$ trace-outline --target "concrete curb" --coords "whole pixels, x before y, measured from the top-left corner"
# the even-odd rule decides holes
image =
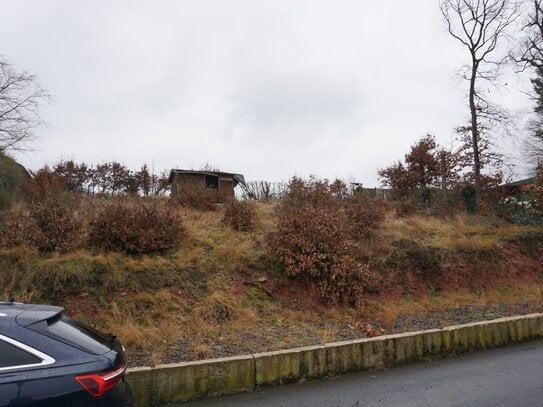
[[[254,359],[252,355],[244,356],[224,358],[174,364],[158,365],[154,367],[143,367],[128,369],[126,376],[133,390],[134,400],[137,407],[153,406],[205,397],[209,397],[240,392],[254,391]]]
[[[267,352],[244,356],[128,369],[127,379],[132,387],[136,406],[145,407],[189,400],[199,398],[251,391],[258,386],[278,384],[296,381],[302,378],[313,378],[371,369],[376,369],[483,349],[493,348],[543,337],[543,314],[530,314],[437,329],[382,336],[272,352]]]

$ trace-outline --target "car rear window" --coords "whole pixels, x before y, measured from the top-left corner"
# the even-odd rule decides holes
[[[0,368],[4,368],[22,366],[27,365],[38,364],[42,362],[42,359],[23,350],[18,347],[4,341],[0,341]]]
[[[95,354],[103,354],[111,350],[113,340],[109,337],[101,333],[93,328],[72,319],[64,315],[61,315],[38,324],[31,327],[31,329],[38,331],[48,336],[77,347],[85,351]]]

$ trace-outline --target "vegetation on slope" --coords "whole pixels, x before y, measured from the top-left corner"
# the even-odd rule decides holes
[[[332,305],[322,298],[317,284],[306,279],[288,277],[268,249],[267,241],[276,224],[276,203],[256,203],[254,207],[259,223],[249,232],[237,231],[223,224],[224,209],[208,212],[182,208],[177,209],[187,234],[176,247],[160,254],[133,255],[96,249],[78,248],[65,253],[57,252],[43,253],[27,245],[0,248],[0,284],[2,297],[14,296],[19,300],[29,302],[49,302],[64,305],[71,314],[103,329],[117,333],[126,345],[135,364],[142,364],[195,359],[304,345],[416,328],[428,323],[428,313],[435,324],[454,323],[459,318],[487,318],[510,312],[525,312],[541,310],[541,281],[543,269],[543,233],[540,228],[514,226],[499,219],[462,215],[446,219],[423,216],[398,217],[388,211],[385,221],[366,239],[360,254],[380,277],[356,306],[346,304]]]
[[[221,207],[210,202],[202,206],[209,192],[190,191],[190,199],[170,198],[134,192],[94,194],[69,182],[73,177],[43,168],[24,188],[23,201],[2,213],[0,233],[0,295],[27,302],[43,302],[64,305],[72,315],[119,335],[129,350],[133,364],[189,360],[298,346],[450,324],[514,313],[537,311],[542,309],[543,231],[537,222],[523,222],[523,226],[490,213],[466,214],[464,204],[437,211],[420,188],[404,191],[403,201],[387,203],[350,190],[340,181],[292,179],[280,201],[256,202],[229,202]],[[531,207],[529,215],[536,219],[541,213]],[[447,202],[439,201],[439,208],[444,209]]]

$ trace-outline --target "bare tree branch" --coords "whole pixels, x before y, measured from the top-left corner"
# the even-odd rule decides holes
[[[43,104],[50,102],[50,96],[39,84],[35,76],[26,72],[18,72],[0,55],[0,153],[9,150],[16,150],[20,151],[29,149],[28,142],[32,141],[36,136],[34,130],[39,126],[45,123],[40,114],[40,109]]]
[[[507,119],[508,115],[505,111],[483,97],[477,86],[477,82],[482,80],[495,85],[502,66],[505,62],[505,58],[493,58],[498,46],[504,38],[508,36],[508,30],[520,14],[520,4],[513,0],[441,0],[440,9],[450,35],[468,49],[470,57],[470,64],[461,75],[469,82],[469,90],[468,97],[471,120],[470,119],[471,144],[473,159],[473,172],[476,183],[480,180],[482,163],[480,155],[480,131],[483,120],[491,124],[499,123]]]
[[[519,71],[523,71],[530,67],[534,68],[543,67],[543,0],[530,0],[530,10],[527,14],[526,21],[523,28],[525,35],[518,48],[518,51],[512,53],[511,57],[517,64],[519,68]]]

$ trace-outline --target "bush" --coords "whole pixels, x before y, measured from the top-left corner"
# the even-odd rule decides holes
[[[10,212],[9,217],[5,222],[3,228],[1,242],[3,246],[16,246],[20,244],[32,245],[42,252],[60,251],[65,252],[77,245],[81,239],[82,226],[69,200],[59,200],[37,203],[32,206],[27,204]]]
[[[26,235],[28,240],[42,252],[57,251],[65,252],[77,244],[81,237],[82,225],[75,212],[77,205],[75,197],[70,196],[68,194],[41,202],[36,202],[28,208],[30,218],[30,222],[26,227]]]
[[[207,211],[213,211],[217,209],[215,203],[217,196],[217,192],[213,190],[207,190],[195,185],[185,184],[182,188],[173,193],[170,198],[170,202],[175,205],[198,210]]]
[[[55,175],[45,170],[38,173],[24,188],[24,203],[10,212],[5,222],[2,240],[3,245],[11,246],[23,243],[30,244],[42,252],[59,251],[64,252],[76,245],[81,240],[82,230],[82,223],[77,214],[80,202],[78,195],[66,191],[65,186]]]
[[[368,235],[369,232],[384,221],[387,207],[384,202],[377,199],[371,198],[361,193],[355,193],[355,194],[345,199],[343,203],[346,216],[351,226],[351,234],[355,237],[360,238]]]
[[[349,203],[349,210],[345,210],[345,204],[350,198],[345,198],[346,188],[337,183],[330,184],[325,181],[316,181],[312,179],[307,182],[294,177],[289,184],[288,194],[278,209],[277,231],[270,239],[270,249],[278,258],[289,276],[302,278],[316,282],[323,297],[334,303],[346,301],[353,302],[360,300],[364,290],[369,284],[372,276],[367,265],[359,261],[356,257],[357,250],[353,243],[354,231],[369,230],[370,226],[363,225],[363,216],[357,219],[357,227],[353,227],[353,223],[347,214],[354,216],[355,203]],[[352,202],[359,202],[357,197]]]
[[[249,231],[254,228],[256,221],[256,214],[255,210],[251,204],[247,202],[240,202],[236,200],[231,200],[226,204],[223,220],[224,224],[238,231]]]
[[[109,250],[122,251],[133,254],[144,253],[161,252],[174,247],[179,243],[185,232],[184,228],[174,209],[159,202],[151,200],[136,199],[132,200],[126,198],[109,200],[96,211],[89,224],[89,243],[93,246]]]

